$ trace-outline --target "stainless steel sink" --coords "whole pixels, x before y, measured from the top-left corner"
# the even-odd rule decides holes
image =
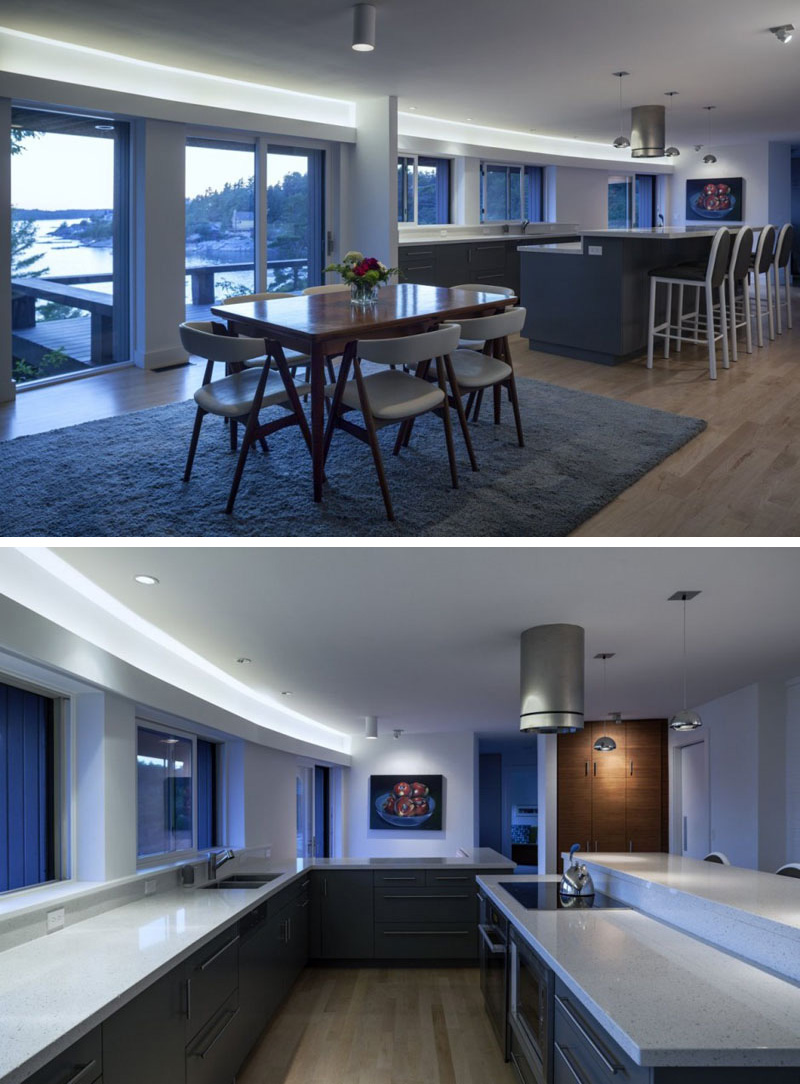
[[[226,879],[211,882],[200,887],[205,890],[234,889],[256,889],[264,886],[279,877],[280,873],[270,874],[242,874],[234,875]]]

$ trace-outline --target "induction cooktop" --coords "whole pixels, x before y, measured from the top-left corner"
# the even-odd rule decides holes
[[[499,882],[499,887],[506,891],[526,909],[545,910],[568,909],[572,910],[583,909],[603,909],[626,908],[627,905],[601,893],[588,896],[562,896],[559,890],[561,885],[557,882],[520,883],[512,882]]]

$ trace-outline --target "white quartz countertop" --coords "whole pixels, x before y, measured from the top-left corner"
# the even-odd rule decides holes
[[[646,229],[617,229],[595,230],[580,230],[581,237],[596,237],[624,239],[629,238],[637,239],[672,240],[686,238],[695,238],[714,237],[717,231],[713,228],[703,228],[667,227],[661,228],[657,227]]]
[[[471,869],[507,867],[510,873],[515,864],[489,848],[475,848],[468,857],[397,859],[344,858],[261,864],[261,868],[279,875],[262,889],[207,891],[197,887],[178,888],[114,908],[53,933],[0,952],[0,1084],[17,1084],[42,1066],[250,910],[312,869],[447,868]],[[229,871],[223,869],[217,878],[222,881]]]
[[[518,242],[528,239],[533,239],[550,236],[557,236],[578,235],[580,231],[567,228],[537,231],[530,227],[524,234],[517,232],[510,232],[506,234],[481,234],[414,239],[400,236],[398,243],[398,247],[414,246],[427,247],[431,245],[484,242]]]
[[[638,1065],[654,1066],[800,1066],[800,988],[635,910],[527,911],[499,886],[504,876],[479,876],[479,880],[526,941],[537,951],[579,1000]],[[538,881],[538,877],[514,877],[515,881]]]

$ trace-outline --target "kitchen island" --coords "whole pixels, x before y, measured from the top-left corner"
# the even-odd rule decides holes
[[[520,245],[520,302],[528,311],[521,335],[529,339],[530,349],[610,365],[638,357],[646,351],[650,269],[707,259],[715,231],[710,229],[691,230],[672,228],[647,230],[583,230],[577,243]]]
[[[624,878],[638,909],[527,910],[502,887],[504,876],[479,877],[479,884],[511,923],[513,935],[531,948],[555,976],[555,1026],[551,1056],[555,1061],[557,1082],[575,1079],[566,1070],[559,1076],[559,1042],[572,1069],[580,1059],[575,1034],[564,1040],[571,1026],[559,1007],[561,1002],[584,1022],[582,1026],[628,1069],[619,1078],[640,1080],[681,1084],[767,1084],[800,1079],[800,989],[794,982],[741,958],[748,945],[740,942],[738,956],[674,927],[696,889],[698,910],[731,892],[731,902],[756,925],[773,921],[773,948],[794,955],[780,935],[780,924],[787,932],[797,930],[799,907],[783,889],[798,889],[796,882],[778,886],[776,896],[760,878],[772,876],[739,869],[732,878],[714,876],[730,869],[697,862],[665,873],[674,856],[659,855],[591,856],[590,870],[596,875],[595,888],[625,901],[625,892],[614,892]],[[645,912],[653,888],[665,888],[656,902],[662,921]],[[638,868],[620,871],[622,858],[638,859]],[[514,877],[514,883],[557,879]],[[665,897],[672,892],[671,911]]]

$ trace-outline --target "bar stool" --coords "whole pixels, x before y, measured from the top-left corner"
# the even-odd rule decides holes
[[[776,875],[786,876],[796,878],[800,878],[800,864],[796,863],[787,863],[776,870]]]
[[[791,223],[787,223],[782,226],[777,238],[774,265],[775,289],[775,303],[777,330],[778,334],[782,334],[782,306],[786,306],[786,322],[788,330],[793,327],[792,320],[790,284],[791,276],[789,266],[792,253],[794,237],[794,229]],[[781,301],[780,278],[781,268],[784,274],[784,302]]]
[[[752,332],[749,289],[748,281],[753,241],[753,230],[749,227],[742,227],[737,233],[732,250],[728,274],[729,304],[729,316],[731,339],[731,356],[734,361],[738,360],[738,332],[740,328],[745,327],[747,353],[752,353]],[[737,297],[737,289],[741,285],[741,304]]]
[[[763,318],[768,317],[769,339],[774,341],[775,335],[773,301],[773,289],[772,276],[770,272],[774,259],[775,239],[776,231],[774,225],[767,225],[762,229],[755,254],[753,258],[750,270],[754,277],[755,301],[755,317],[756,321],[758,346],[762,348],[764,344],[763,333]],[[767,313],[763,313],[760,278],[761,274],[765,276],[767,291]]]
[[[656,336],[664,338],[664,357],[668,358],[674,328],[676,340],[696,343],[707,342],[709,354],[709,377],[716,380],[716,340],[722,340],[723,368],[729,368],[728,327],[725,283],[728,269],[732,235],[724,226],[715,233],[706,268],[689,264],[655,269],[649,272],[651,281],[649,311],[647,369],[653,369],[654,340]],[[688,339],[684,334],[683,324],[688,317],[679,311],[677,325],[672,323],[672,285],[681,288],[679,309],[682,309],[683,288],[689,286],[697,289],[695,313],[690,314],[695,320],[695,335]],[[659,283],[667,284],[666,320],[659,325],[655,324],[657,288]],[[701,288],[705,291],[706,313],[705,340],[699,337],[697,323],[699,313]],[[716,332],[714,296],[716,290],[719,298],[720,330]]]
[[[702,859],[706,862],[730,866],[730,861],[726,855],[722,852],[711,852]]]

